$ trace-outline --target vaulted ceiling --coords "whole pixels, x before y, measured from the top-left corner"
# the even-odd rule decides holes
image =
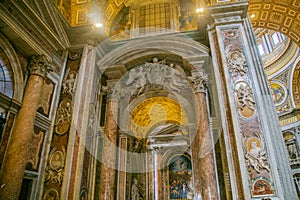
[[[258,27],[270,29],[278,31],[289,37],[299,45],[300,43],[300,0],[249,0],[249,14],[253,27]],[[144,3],[147,1],[150,3],[165,1],[165,0],[109,0],[62,0],[57,3],[58,8],[64,15],[72,26],[79,26],[101,20],[107,30],[114,19],[123,7],[133,5]],[[213,0],[209,1],[205,0],[200,1],[192,0],[195,4],[206,4],[206,6],[213,6],[222,3],[230,3],[238,0],[228,0],[220,1]]]
[[[253,27],[258,27],[270,29],[275,30],[284,34],[289,37],[296,42],[299,47],[300,41],[300,0],[250,0],[250,4],[248,9],[251,20]]]

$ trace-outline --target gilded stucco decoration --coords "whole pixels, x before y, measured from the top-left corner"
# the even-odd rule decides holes
[[[55,130],[57,134],[65,134],[69,129],[69,127],[71,122],[72,116],[72,101],[69,99],[64,99],[60,104],[58,110],[57,109],[57,114],[55,124]]]
[[[298,62],[293,74],[292,85],[292,92],[293,98],[295,105],[296,108],[300,108],[300,61]]]
[[[61,150],[56,149],[58,148],[53,148],[51,152],[50,151],[50,156],[48,162],[48,164],[46,168],[46,173],[45,182],[54,183],[59,183],[60,186],[62,184],[63,176],[63,170],[65,165],[65,161],[66,151],[64,147],[62,147]]]
[[[43,197],[43,200],[46,200],[51,199],[56,200],[60,199],[60,198],[59,194],[57,190],[53,188],[49,188],[51,189],[48,189],[45,193]]]
[[[158,125],[169,123],[172,123],[178,125],[185,125],[189,122],[185,112],[177,102],[169,98],[163,97],[154,97],[146,100],[141,103],[134,108],[131,113],[130,116],[131,119],[130,128],[134,135],[138,138],[142,138],[146,137],[147,133],[152,129]]]
[[[280,0],[282,1],[274,0],[265,1],[263,0],[250,0],[248,11],[250,16],[253,27],[258,27],[270,29],[278,31],[286,35],[296,42],[299,46],[300,42],[300,20],[299,5],[300,5],[298,0]]]
[[[270,29],[278,31],[286,35],[296,42],[299,46],[300,40],[300,25],[299,2],[298,0],[268,0],[267,2],[263,0],[250,0],[248,11],[253,27],[257,28],[258,27]],[[61,0],[56,3],[57,8],[72,26],[78,26],[90,24],[95,19],[89,19],[93,16],[97,16],[97,20],[101,20],[106,28],[105,32],[109,35],[110,28],[113,24],[113,20],[118,14],[122,8],[137,5],[142,5],[147,3],[147,1],[123,0],[77,0],[63,1]],[[203,7],[207,7],[212,5],[236,2],[238,0],[205,0],[197,1],[191,0],[191,2],[196,3],[195,8],[200,6]],[[149,1],[151,4],[159,1]]]

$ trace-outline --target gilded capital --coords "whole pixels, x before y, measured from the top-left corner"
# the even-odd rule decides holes
[[[48,73],[53,71],[53,67],[50,63],[46,56],[44,55],[35,55],[31,56],[28,66],[28,70],[29,70],[31,75],[38,75],[42,77],[45,77],[47,74]]]
[[[200,70],[196,70],[192,71],[192,76],[191,76],[188,78],[193,88],[195,93],[201,92],[206,93],[206,89],[208,78],[208,76],[203,69],[198,69]]]

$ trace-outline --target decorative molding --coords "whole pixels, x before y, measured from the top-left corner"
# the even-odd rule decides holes
[[[54,69],[53,65],[50,64],[50,60],[44,55],[32,55],[29,62],[28,66],[28,70],[29,70],[31,75],[37,75],[43,77],[43,78],[47,76],[47,73],[54,71]]]
[[[201,92],[202,93],[206,93],[207,84],[208,80],[208,76],[203,69],[198,69],[200,70],[196,70],[192,71],[192,76],[190,77],[188,77],[193,88],[195,93]]]

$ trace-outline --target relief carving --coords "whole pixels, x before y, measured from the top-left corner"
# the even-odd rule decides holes
[[[244,143],[246,149],[245,160],[246,158],[246,163],[250,172],[254,170],[257,173],[261,173],[261,170],[267,170],[269,173],[270,169],[266,153],[264,149],[264,146],[261,140],[259,133],[256,132],[254,133],[256,137],[249,137]]]
[[[165,60],[159,61],[158,62],[158,58],[153,58],[153,62],[147,62],[142,66],[131,69],[128,73],[128,77],[123,81],[125,89],[124,90],[124,94],[129,94],[133,96],[138,96],[148,91],[155,91],[159,90],[166,89],[179,93],[185,88],[189,85],[187,80],[185,79],[185,75],[183,69],[179,66],[172,63],[168,65]]]
[[[230,52],[226,52],[226,55],[228,59],[229,68],[229,72],[234,76],[241,75],[239,76],[244,76],[247,72],[247,68],[245,56],[239,51],[234,51]]]
[[[60,185],[62,184],[63,176],[63,171],[65,163],[65,156],[66,154],[65,149],[66,148],[62,147],[62,150],[56,150],[58,149],[54,147],[50,153],[50,158],[49,156],[48,164],[46,168],[46,175],[45,182],[56,183],[57,183]]]
[[[44,200],[59,200],[59,194],[57,190],[53,188],[49,189],[45,192],[43,199]]]
[[[236,97],[237,103],[237,107],[240,111],[240,113],[242,116],[247,118],[253,116],[254,112],[256,107],[255,102],[252,91],[248,84],[245,82],[241,81],[236,84],[235,85],[234,89]]]
[[[70,99],[64,99],[59,105],[59,107],[57,111],[55,125],[56,125],[55,130],[57,134],[61,135],[67,132],[69,128],[72,118],[72,103]]]
[[[63,87],[62,94],[68,94],[72,96],[74,94],[76,86],[77,80],[77,73],[73,71],[70,71],[69,67],[66,73],[65,77],[62,84]]]

